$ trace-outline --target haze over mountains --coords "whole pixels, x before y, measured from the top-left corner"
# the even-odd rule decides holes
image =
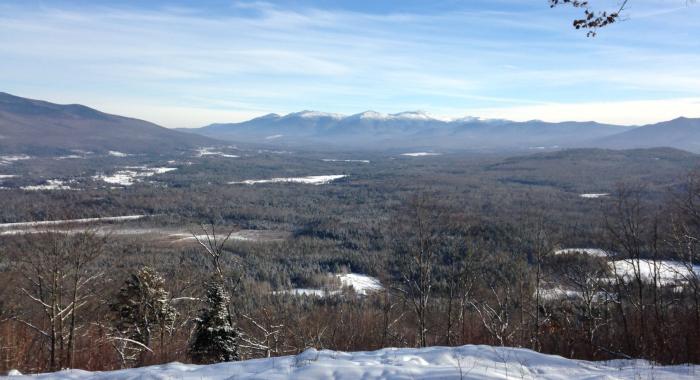
[[[0,152],[19,153],[41,150],[49,151],[84,150],[115,150],[130,153],[171,151],[232,142],[315,149],[374,149],[476,150],[483,151],[556,149],[587,147],[619,149],[671,147],[700,153],[700,119],[679,118],[669,121],[638,127],[621,126],[589,122],[569,122],[553,123],[536,120],[523,122],[469,118],[441,121],[422,112],[406,112],[394,114],[385,114],[369,111],[349,116],[311,111],[305,111],[283,115],[271,114],[240,123],[214,124],[200,128],[173,130],[143,120],[107,114],[82,105],[61,105],[0,93]]]

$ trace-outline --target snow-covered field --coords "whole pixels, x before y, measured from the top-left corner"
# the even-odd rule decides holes
[[[694,278],[700,277],[700,265],[694,265],[690,266],[678,261],[660,260],[655,262],[652,260],[617,260],[609,263],[611,270],[619,276],[625,281],[633,281],[636,277],[636,273],[639,273],[640,278],[647,283],[652,283],[656,275],[659,286],[678,285],[685,283]]]
[[[247,180],[235,182],[229,182],[229,184],[245,184],[250,185],[268,183],[296,183],[318,185],[327,184],[334,181],[348,176],[346,175],[322,175],[320,176],[294,177],[284,178],[276,178],[261,180]]]
[[[66,181],[61,180],[57,179],[51,179],[40,185],[36,185],[24,186],[20,188],[23,190],[31,191],[54,190],[74,190],[68,185]]]
[[[100,174],[93,176],[93,179],[102,181],[111,184],[125,186],[130,186],[144,178],[177,170],[177,168],[167,167],[155,167],[135,166],[133,167],[126,167],[125,170],[120,170],[110,175]]]
[[[403,156],[416,157],[433,156],[437,156],[442,154],[441,153],[423,152],[415,152],[411,153],[404,153],[400,154]]]
[[[348,273],[344,274],[328,274],[339,279],[341,288],[351,288],[359,295],[366,295],[372,292],[382,290],[383,288],[380,281],[373,277],[362,274],[352,273]],[[342,289],[338,288],[324,289],[302,288],[294,288],[294,289],[272,292],[275,294],[288,294],[304,296],[315,296],[320,297],[337,295],[342,293]]]
[[[108,151],[108,155],[110,156],[117,157],[127,157],[131,155],[129,154],[117,151]]]
[[[237,158],[240,156],[236,155],[230,154],[219,151],[214,150],[214,148],[204,147],[206,148],[201,148],[197,150],[197,156],[199,157],[210,156],[218,156],[226,158]]]
[[[582,194],[579,194],[579,197],[583,198],[594,199],[605,197],[611,195],[608,193],[586,193]]]
[[[322,159],[323,162],[336,162],[355,163],[370,163],[370,160],[349,159],[348,159]]]
[[[4,223],[0,224],[0,228],[4,229],[11,228],[41,227],[69,224],[87,223],[100,222],[115,222],[135,220],[141,219],[146,217],[149,215],[128,215],[126,216],[104,217],[73,219],[62,220],[44,221],[19,222],[13,223]]]
[[[31,156],[25,155],[7,155],[3,156],[0,156],[0,165],[7,165],[14,162],[22,160],[28,160],[32,158]]]
[[[316,380],[352,380],[359,379],[410,380],[511,379],[540,379],[563,380],[592,379],[641,379],[674,380],[697,379],[700,375],[700,365],[656,366],[641,360],[618,360],[606,362],[592,362],[566,359],[559,356],[547,355],[524,349],[501,347],[467,345],[460,347],[429,347],[420,349],[392,348],[363,352],[349,352],[309,349],[297,355],[200,366],[178,363],[107,372],[90,372],[78,370],[67,370],[25,378],[46,380],[89,379],[141,380],[158,379],[200,380],[204,379],[269,380],[289,380],[293,379]]]

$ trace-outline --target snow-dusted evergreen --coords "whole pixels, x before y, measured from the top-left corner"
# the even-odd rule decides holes
[[[119,353],[124,365],[137,359],[143,359],[143,354],[149,351],[155,334],[162,345],[164,336],[170,329],[172,324],[176,317],[176,311],[170,304],[169,293],[165,290],[163,277],[156,271],[149,267],[144,267],[125,281],[124,285],[118,294],[116,302],[111,306],[115,314],[115,330],[113,336],[115,343],[114,347]]]
[[[228,308],[230,298],[220,281],[212,280],[207,285],[205,299],[205,305],[196,321],[196,331],[190,347],[190,353],[194,361],[200,363],[209,363],[233,361],[239,360],[239,335]]]

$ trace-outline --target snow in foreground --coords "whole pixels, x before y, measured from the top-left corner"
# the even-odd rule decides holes
[[[309,184],[318,185],[327,184],[336,180],[347,177],[347,175],[322,175],[320,176],[294,177],[286,178],[276,178],[261,180],[247,180],[236,182],[229,182],[229,184],[245,184],[250,185],[268,183],[294,183]]]
[[[630,361],[592,362],[571,360],[556,356],[541,354],[525,349],[469,345],[455,348],[431,347],[420,349],[399,349],[391,348],[368,352],[345,352],[309,349],[298,355],[201,366],[177,363],[109,372],[93,372],[70,370],[30,377],[34,379],[130,379],[235,379],[239,380],[262,379],[276,380],[303,379],[313,380],[322,379],[348,380],[353,379],[384,379],[388,380],[411,379],[564,379],[568,380],[579,379],[692,379],[700,377],[700,366],[653,366],[644,360]]]

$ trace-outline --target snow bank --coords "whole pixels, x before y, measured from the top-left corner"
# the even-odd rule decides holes
[[[229,184],[245,184],[250,185],[266,183],[294,183],[309,184],[318,185],[327,184],[334,181],[348,176],[346,175],[323,175],[319,176],[296,177],[284,178],[275,178],[263,180],[247,180],[235,182],[229,182]]]
[[[53,379],[57,380],[78,379],[113,379],[117,380],[146,379],[178,379],[182,380],[225,379],[250,380],[254,379],[281,380],[301,379],[310,380],[330,379],[335,380],[373,379],[396,380],[412,379],[433,380],[486,379],[540,379],[563,380],[590,379],[638,379],[675,380],[696,379],[700,373],[700,366],[654,366],[647,362],[639,360],[630,361],[592,362],[571,360],[558,356],[541,354],[527,349],[469,345],[460,347],[431,347],[419,349],[405,349],[389,348],[376,351],[360,352],[349,352],[309,349],[297,355],[200,366],[176,363],[108,372],[90,372],[78,370],[69,370],[29,377],[27,379]],[[26,378],[18,375],[17,379]]]

